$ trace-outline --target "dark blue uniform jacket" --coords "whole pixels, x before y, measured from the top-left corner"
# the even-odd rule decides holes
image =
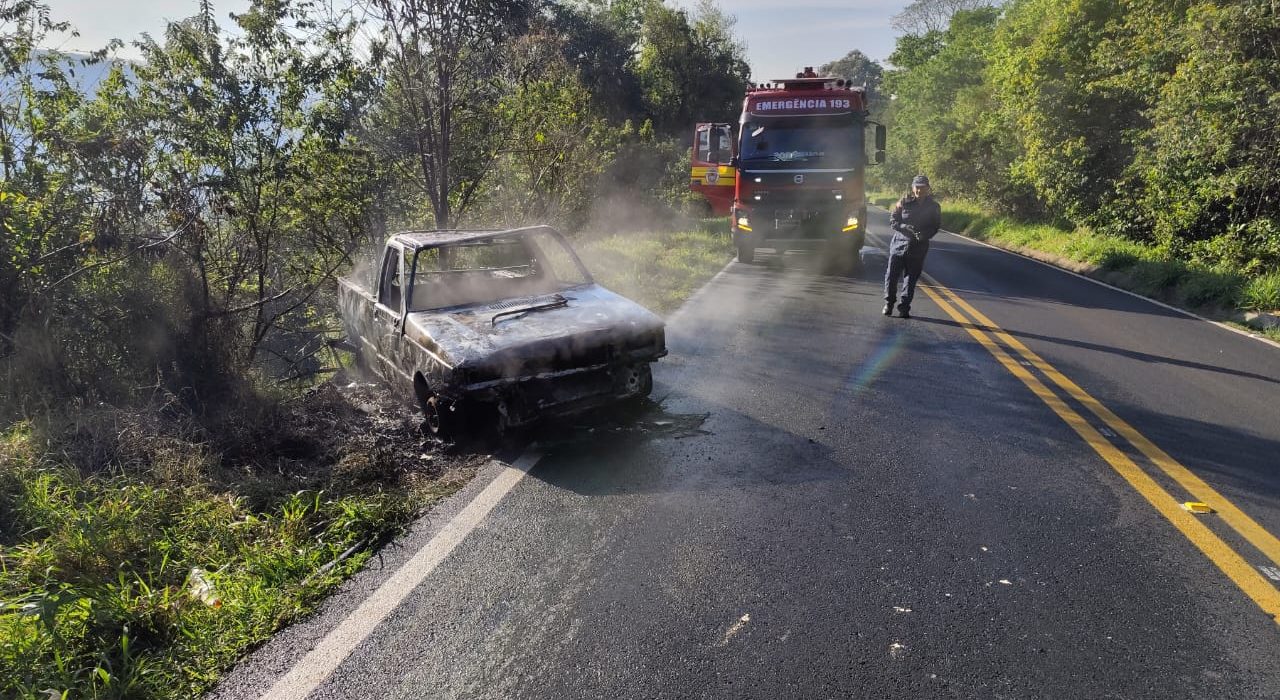
[[[901,198],[891,214],[891,226],[894,231],[890,244],[889,253],[893,256],[924,257],[928,250],[930,241],[941,227],[941,206],[930,196],[922,198],[909,194]]]

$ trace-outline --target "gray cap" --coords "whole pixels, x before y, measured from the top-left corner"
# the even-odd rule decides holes
[[[929,179],[924,175],[918,175],[913,178],[912,183],[911,182],[912,187],[923,186],[928,187],[930,185]]]

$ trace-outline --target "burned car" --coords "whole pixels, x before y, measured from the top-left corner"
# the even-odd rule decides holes
[[[543,416],[577,412],[611,402],[647,396],[653,387],[650,364],[666,354],[663,320],[640,305],[598,285],[561,234],[549,226],[535,226],[521,229],[480,231],[409,231],[389,237],[379,268],[368,286],[351,277],[339,279],[339,299],[348,340],[360,364],[423,406],[430,431],[443,436],[459,431],[482,416],[494,416],[500,428],[523,425]]]

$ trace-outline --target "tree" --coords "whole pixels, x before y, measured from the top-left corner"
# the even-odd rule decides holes
[[[865,85],[869,102],[878,102],[880,88],[883,78],[883,69],[879,63],[869,58],[859,50],[855,49],[839,59],[822,65],[818,72],[823,75],[832,75],[845,78],[851,81],[856,85]]]
[[[559,2],[551,5],[550,33],[557,38],[564,60],[576,70],[584,89],[594,102],[597,109],[615,120],[640,117],[644,108],[637,76],[634,71],[634,60],[646,7],[656,0],[594,0],[579,3]]]
[[[1107,204],[1121,188],[1120,182],[1134,154],[1131,134],[1146,127],[1143,96],[1114,83],[1115,70],[1098,59],[1098,46],[1123,16],[1123,7],[1109,0],[1023,0],[1010,6],[993,39],[988,77],[997,95],[1003,119],[1017,139],[1021,153],[1012,165],[1014,177],[1034,187],[1052,213],[1078,223],[1100,224],[1115,220],[1117,214],[1132,220],[1132,214],[1108,211]]]
[[[51,34],[70,30],[68,23],[52,21],[48,5],[30,0],[0,0],[0,359],[17,351],[20,324],[38,315],[43,287],[67,272],[85,246],[81,238],[92,218],[93,200],[81,185],[74,151],[67,146],[75,129],[74,116],[84,100],[68,79],[66,70],[79,62],[56,51],[39,50]]]
[[[385,153],[400,163],[410,162],[429,203],[435,227],[451,227],[471,203],[505,137],[492,118],[492,107],[509,88],[494,77],[502,73],[504,43],[523,30],[534,10],[529,0],[370,0],[383,30],[382,42],[387,52],[384,89],[375,120],[375,140]]]
[[[889,61],[896,67],[886,74],[884,88],[893,98],[884,118],[891,122],[886,179],[902,187],[917,172],[928,173],[937,190],[944,194],[979,198],[1014,208],[1027,206],[1016,194],[1008,178],[1009,146],[1007,130],[995,120],[995,101],[985,78],[987,44],[1000,15],[997,9],[989,8],[957,12],[944,31],[932,31],[922,36],[903,36]]]
[[[733,34],[734,19],[720,11],[710,0],[701,0],[691,21],[686,12],[654,3],[647,8],[643,20],[639,50],[635,63],[647,114],[657,129],[664,134],[681,133],[699,121],[731,121],[735,119],[749,79],[750,69],[745,59],[745,47]]]
[[[491,175],[477,196],[477,207],[487,223],[509,225],[556,221],[574,227],[583,223],[590,209],[601,175],[614,156],[624,131],[611,125],[598,110],[579,73],[565,59],[561,42],[572,40],[542,26],[507,44],[506,82],[512,89],[499,100],[493,118],[504,126],[505,142],[496,154]]]
[[[891,27],[905,34],[923,35],[932,32],[941,32],[947,28],[952,18],[957,12],[976,9],[994,4],[989,0],[914,0],[901,11],[892,17]]]
[[[350,261],[349,252],[363,238],[370,180],[377,177],[369,156],[346,138],[371,88],[369,77],[351,52],[353,24],[328,25],[316,21],[307,1],[259,0],[235,19],[241,34],[227,41],[200,16],[170,25],[166,43],[143,42],[145,63],[138,68],[137,104],[128,111],[146,114],[153,139],[150,189],[156,193],[152,208],[169,229],[165,244],[179,256],[171,263],[182,276],[181,298],[190,313],[173,340],[181,347],[177,362],[189,382],[230,373],[243,377],[265,355],[287,364],[295,360],[295,345],[272,342],[283,334],[315,335],[305,317],[313,299],[327,289],[336,271]]]
[[[1157,241],[1180,255],[1248,274],[1259,274],[1280,269],[1280,185],[1275,174],[1280,167],[1280,45],[1280,10],[1275,3],[1258,0],[1236,0],[1229,2],[1194,2],[1184,9],[1133,7],[1130,23],[1140,35],[1138,46],[1160,45],[1165,60],[1153,64],[1163,68],[1152,107],[1144,113],[1152,119],[1132,167],[1133,178],[1144,184],[1139,202]],[[1126,63],[1139,76],[1153,65],[1133,60]],[[1149,28],[1138,26],[1144,18],[1164,20]],[[1174,31],[1158,31],[1170,20],[1178,22]]]

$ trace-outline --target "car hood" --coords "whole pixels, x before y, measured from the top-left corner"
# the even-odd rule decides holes
[[[415,340],[434,352],[453,367],[486,367],[522,364],[526,360],[558,357],[563,362],[604,346],[627,350],[657,343],[661,351],[663,321],[644,307],[601,286],[593,284],[567,290],[558,294],[568,302],[565,306],[534,311],[521,315],[505,315],[493,322],[494,315],[555,301],[555,294],[502,300],[491,303],[409,314],[406,332]]]

